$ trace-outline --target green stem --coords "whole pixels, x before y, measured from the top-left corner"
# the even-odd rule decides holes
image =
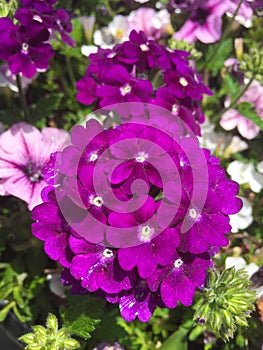
[[[235,18],[237,15],[241,6],[244,1],[245,0],[240,0],[238,5],[234,13],[232,18],[230,20],[223,33],[219,42],[216,46],[214,51],[208,60],[209,61],[206,61],[201,69],[205,69],[214,58],[216,55],[219,49],[226,38],[228,34],[233,22],[234,22]]]
[[[115,12],[112,10],[109,0],[104,0],[103,4],[109,13],[112,18],[115,17]]]
[[[68,70],[69,76],[72,86],[75,91],[76,88],[76,79],[72,68],[71,61],[69,56],[66,56],[66,60],[67,70]]]
[[[217,116],[216,119],[217,120],[226,112],[230,109],[234,107],[238,101],[245,93],[248,89],[252,83],[254,79],[254,77],[251,77],[248,83],[240,92],[231,103],[228,107],[224,108]]]
[[[20,102],[21,107],[23,111],[24,120],[28,121],[29,117],[29,113],[25,97],[24,92],[22,87],[21,78],[19,74],[17,74],[16,77],[16,81],[18,89]]]

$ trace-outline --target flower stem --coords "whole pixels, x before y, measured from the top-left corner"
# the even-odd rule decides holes
[[[238,5],[233,15],[228,24],[223,32],[223,33],[220,40],[216,46],[214,51],[208,60],[208,61],[205,62],[203,67],[200,69],[205,69],[214,58],[216,55],[219,49],[226,38],[228,34],[233,22],[234,22],[235,18],[237,15],[241,6],[244,1],[245,0],[240,0]]]
[[[254,79],[254,77],[251,77],[249,81],[240,92],[234,99],[229,106],[224,108],[221,112],[217,114],[216,120],[217,120],[226,112],[230,109],[234,107],[238,101],[245,93],[248,89],[252,83]]]
[[[24,92],[22,87],[21,78],[19,74],[17,74],[16,77],[16,81],[18,89],[20,102],[21,107],[23,111],[24,120],[28,121],[29,117],[29,113],[25,97]]]
[[[69,56],[66,56],[66,63],[69,76],[70,80],[70,81],[74,90],[75,90],[76,86],[76,79],[72,68],[71,61]]]

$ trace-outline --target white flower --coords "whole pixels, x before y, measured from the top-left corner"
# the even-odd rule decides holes
[[[258,271],[259,267],[255,263],[251,263],[248,265],[244,258],[240,257],[227,257],[225,261],[225,265],[226,269],[233,267],[237,270],[244,268],[247,271],[249,278],[256,272]]]
[[[92,36],[96,19],[97,18],[93,15],[89,16],[83,16],[79,17],[80,20],[83,27],[85,36],[89,43],[90,42],[92,41]]]
[[[126,16],[118,15],[114,17],[113,21],[109,23],[108,28],[110,34],[114,39],[116,43],[121,43],[128,39],[130,31],[130,26],[128,18]]]
[[[257,166],[257,170],[258,172],[263,174],[263,161],[262,161],[258,163]]]
[[[236,233],[240,230],[246,229],[248,227],[252,224],[253,220],[252,211],[252,207],[246,198],[242,197],[240,197],[243,203],[243,207],[242,208],[237,214],[229,215],[230,219],[230,223],[231,227],[232,227],[231,232]]]
[[[94,45],[85,45],[81,46],[81,52],[83,55],[88,57],[90,54],[97,53],[98,49],[98,47]]]
[[[255,169],[254,165],[251,163],[247,163],[247,164],[240,161],[234,160],[236,161],[231,162],[227,168],[227,171],[229,175],[230,175],[232,179],[240,184],[249,184],[250,187],[253,192],[258,193],[260,192],[263,187],[263,175],[259,174]]]
[[[201,126],[201,131],[202,136],[198,137],[201,147],[208,148],[213,154],[216,150],[220,156],[222,154],[225,158],[229,158],[231,154],[235,153],[240,152],[248,148],[247,143],[243,141],[237,136],[233,136],[229,134],[223,133],[222,132],[218,133],[214,131],[215,125],[211,124],[207,118],[206,118],[204,123]]]

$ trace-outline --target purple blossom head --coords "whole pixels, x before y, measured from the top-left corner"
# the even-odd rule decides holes
[[[20,2],[24,6],[16,11],[15,17],[23,26],[27,26],[30,22],[34,21],[38,21],[45,29],[57,32],[61,35],[61,39],[67,44],[74,47],[74,41],[69,34],[72,30],[71,17],[70,13],[65,10],[60,8],[56,8],[53,6],[57,1],[52,0],[50,1],[44,1],[40,0],[34,1],[29,1],[25,0]]]
[[[41,24],[37,21],[32,21],[26,26],[19,26],[14,24],[10,18],[6,17],[2,17],[0,20],[0,31],[2,40],[0,46],[0,58],[7,61],[10,71],[14,74],[18,74],[20,73],[27,78],[31,78],[35,75],[37,71],[42,71],[47,69],[49,63],[49,59],[54,56],[54,52],[51,46],[47,41],[49,38],[49,34],[48,30],[43,28]]]
[[[229,215],[238,212],[241,207],[241,200],[236,198],[239,188],[236,182],[228,179],[217,158],[210,155],[209,151],[201,148],[192,130],[181,118],[179,122],[169,110],[153,104],[133,102],[116,104],[96,112],[96,116],[107,114],[113,118],[108,129],[93,119],[72,129],[71,142],[62,150],[52,154],[51,158],[42,171],[48,185],[42,192],[43,203],[32,210],[32,233],[44,243],[44,248],[49,257],[60,262],[64,269],[62,281],[66,285],[71,285],[72,293],[95,293],[110,302],[119,304],[121,315],[129,322],[137,317],[143,322],[148,322],[156,306],[174,308],[180,303],[186,306],[191,306],[196,289],[203,288],[211,258],[220,247],[229,244],[225,234],[230,233]],[[104,80],[114,81],[112,88],[117,90],[124,81],[107,73],[114,64],[105,70]],[[126,68],[125,77],[130,77]],[[185,91],[184,100],[189,97]]]
[[[101,49],[95,54],[89,55],[90,63],[86,72],[86,76],[77,82],[77,98],[81,103],[88,104],[94,103],[96,108],[104,107],[123,102],[143,102],[161,106],[172,112],[175,119],[182,119],[196,134],[200,134],[200,129],[199,125],[203,120],[203,116],[200,112],[199,102],[203,99],[203,94],[211,94],[210,89],[203,84],[199,75],[193,68],[191,68],[187,59],[190,53],[183,51],[175,50],[171,50],[153,40],[149,39],[143,31],[137,32],[134,30],[130,33],[129,40],[121,44],[117,45],[112,49]],[[126,110],[121,115],[123,116],[130,117]],[[143,112],[139,109],[138,113]]]

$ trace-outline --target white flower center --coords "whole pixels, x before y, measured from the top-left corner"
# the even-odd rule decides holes
[[[33,20],[35,20],[41,23],[43,22],[40,16],[38,15],[34,15],[33,18]]]
[[[147,45],[145,44],[141,44],[140,47],[142,51],[148,51],[149,49]]]
[[[123,96],[124,96],[131,92],[132,89],[130,85],[129,86],[128,84],[120,88],[121,94]]]
[[[178,258],[180,259],[175,260],[174,265],[175,268],[179,268],[183,263],[182,259]]]
[[[139,152],[136,158],[135,158],[137,162],[143,163],[148,157],[148,156],[149,155],[144,152]]]
[[[194,219],[198,218],[197,217],[197,213],[195,209],[193,208],[192,207],[189,211],[189,216]]]
[[[178,105],[176,104],[175,103],[172,107],[172,114],[176,114],[178,110]]]
[[[22,43],[22,51],[27,52],[29,47],[30,46],[26,43]]]
[[[89,160],[92,161],[94,161],[98,159],[98,155],[96,153],[92,153],[90,156]]]
[[[154,231],[150,226],[146,225],[147,226],[143,226],[140,231],[139,238],[140,240],[144,242],[148,242],[151,238]]]
[[[107,248],[103,251],[103,256],[107,258],[109,258],[113,257],[114,253],[113,255],[113,251]]]
[[[183,77],[182,76],[179,80],[179,82],[183,87],[184,85],[184,87],[188,85],[188,84],[187,80]]]
[[[98,196],[94,197],[93,196],[90,200],[91,204],[95,205],[97,207],[102,207],[103,203],[103,201],[102,197]]]

